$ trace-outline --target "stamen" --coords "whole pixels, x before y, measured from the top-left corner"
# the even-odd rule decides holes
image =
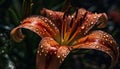
[[[79,31],[81,28],[81,26],[86,17],[88,13],[89,12],[85,12],[84,16],[82,16],[84,17],[80,19],[77,23],[80,23],[78,25],[78,27],[75,32],[72,36],[68,41],[67,44],[71,42],[79,33]],[[79,22],[79,21],[80,21],[81,22]]]
[[[73,19],[72,17],[69,27],[70,26],[71,29],[73,23]]]
[[[86,16],[87,16],[88,12],[85,12],[84,16],[82,17],[84,18],[81,18],[78,26],[81,26],[83,21],[84,21]]]
[[[62,20],[63,18],[62,22],[61,35],[61,44],[63,44],[65,35],[66,35],[67,30],[68,26],[68,21],[67,23],[69,14],[71,7],[70,5],[66,10],[64,14]]]
[[[78,8],[76,9],[75,18],[77,18],[78,12]]]

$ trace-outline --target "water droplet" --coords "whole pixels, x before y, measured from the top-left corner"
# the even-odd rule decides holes
[[[111,39],[110,41],[111,45],[113,42]]]
[[[42,51],[43,52],[44,52],[43,48]]]
[[[95,15],[93,18],[97,18]]]
[[[105,38],[107,36],[104,35],[103,37]]]
[[[86,26],[82,26],[81,29],[84,29],[85,27]]]
[[[46,56],[47,56],[46,52],[45,55]]]
[[[94,24],[94,22],[91,22],[91,24]]]
[[[56,52],[53,53],[56,54]]]
[[[104,44],[105,44],[105,42],[101,42]]]
[[[55,25],[56,24],[52,24],[54,28]]]
[[[60,56],[56,56],[59,58],[60,58]]]
[[[63,57],[62,60],[63,61],[64,61]]]
[[[73,18],[74,18],[74,16],[70,16]]]
[[[47,22],[46,18],[44,21]]]
[[[105,40],[108,41],[107,37]]]
[[[61,63],[62,63],[61,59],[60,62]]]
[[[39,55],[42,55],[40,52]]]
[[[39,54],[39,51],[36,52]]]
[[[52,15],[52,13],[48,13],[51,15]]]
[[[46,29],[42,29],[45,31],[46,33]]]
[[[48,53],[48,51],[45,52]]]
[[[107,34],[106,37],[109,37]]]
[[[62,54],[63,57],[65,54]]]
[[[41,45],[41,48],[43,48],[43,45]]]
[[[42,19],[43,20],[44,20],[43,16]]]

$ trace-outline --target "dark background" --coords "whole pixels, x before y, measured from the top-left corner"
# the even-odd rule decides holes
[[[35,65],[36,51],[39,41],[40,39],[42,39],[32,32],[27,30],[24,30],[24,34],[25,33],[27,37],[26,36],[25,40],[20,43],[16,43],[12,40],[10,36],[10,32],[12,29],[20,24],[20,21],[27,17],[31,15],[40,15],[40,13],[39,13],[42,8],[47,8],[53,10],[59,10],[59,11],[63,8],[64,2],[64,0],[24,0],[0,0],[0,69],[35,69]],[[90,11],[95,12],[99,12],[97,13],[103,12],[107,13],[108,17],[107,27],[103,29],[102,30],[107,32],[111,34],[115,39],[120,46],[120,0],[71,0],[70,2],[73,7],[82,8],[84,8]],[[106,69],[109,67],[110,59],[106,54],[97,51],[87,50],[79,50],[81,51],[77,51],[76,54],[72,54],[72,53],[67,57],[61,66],[60,69]],[[120,69],[120,63],[118,59],[118,62],[114,69]]]

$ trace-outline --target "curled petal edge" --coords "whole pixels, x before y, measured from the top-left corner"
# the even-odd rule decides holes
[[[59,69],[59,67],[64,60],[70,52],[71,50],[72,49],[68,46],[61,46],[52,38],[48,37],[44,37],[41,41],[38,48],[37,53],[36,65],[37,69]]]
[[[24,39],[25,35],[23,35],[22,30],[22,28],[29,29],[29,30],[34,32],[39,35],[39,36],[43,38],[44,37],[54,37],[52,38],[57,37],[57,34],[60,32],[55,30],[54,32],[54,28],[57,29],[55,25],[53,29],[53,26],[52,29],[50,23],[46,23],[45,21],[49,21],[46,17],[46,19],[43,17],[37,16],[33,16],[29,17],[22,21],[20,25],[12,30],[11,33],[10,33],[14,41],[15,39],[16,42],[20,42]]]
[[[114,67],[118,60],[119,52],[119,48],[117,44],[112,37],[112,36],[102,31],[97,30],[99,31],[94,31],[90,34],[85,37],[81,38],[83,39],[78,40],[76,45],[72,46],[74,50],[75,49],[89,49],[98,50],[107,54],[111,57],[111,63],[109,69],[112,69]]]

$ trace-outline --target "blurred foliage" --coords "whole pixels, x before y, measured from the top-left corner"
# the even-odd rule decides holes
[[[23,29],[23,30],[27,37],[26,37],[24,41],[20,43],[16,43],[11,39],[10,35],[10,31],[15,27],[19,25],[20,21],[29,16],[34,15],[40,15],[40,13],[39,13],[42,8],[46,8],[54,10],[60,10],[63,8],[64,4],[65,1],[63,0],[0,0],[0,69],[35,69],[35,64],[36,52],[37,48],[40,38],[34,33],[25,29]],[[107,13],[109,18],[108,22],[108,26],[105,28],[101,30],[103,30],[113,35],[113,36],[117,41],[117,42],[120,46],[120,19],[117,20],[119,21],[115,21],[115,18],[119,18],[120,18],[120,16],[116,16],[113,18],[109,15],[111,11],[119,12],[117,13],[120,14],[120,1],[118,0],[70,0],[71,5],[74,7],[84,8],[93,12],[105,12]],[[82,51],[77,51],[77,53],[73,55],[73,53],[70,54],[65,60],[60,69],[95,69],[105,69],[109,66],[109,62],[107,61],[110,61],[108,57],[106,60],[107,55],[104,54],[99,52],[88,50],[83,51],[81,50]],[[117,67],[116,65],[115,69],[120,69],[120,62],[118,62]],[[103,58],[100,58],[102,54]],[[80,54],[82,55],[77,55]],[[107,64],[104,64],[105,63]]]

